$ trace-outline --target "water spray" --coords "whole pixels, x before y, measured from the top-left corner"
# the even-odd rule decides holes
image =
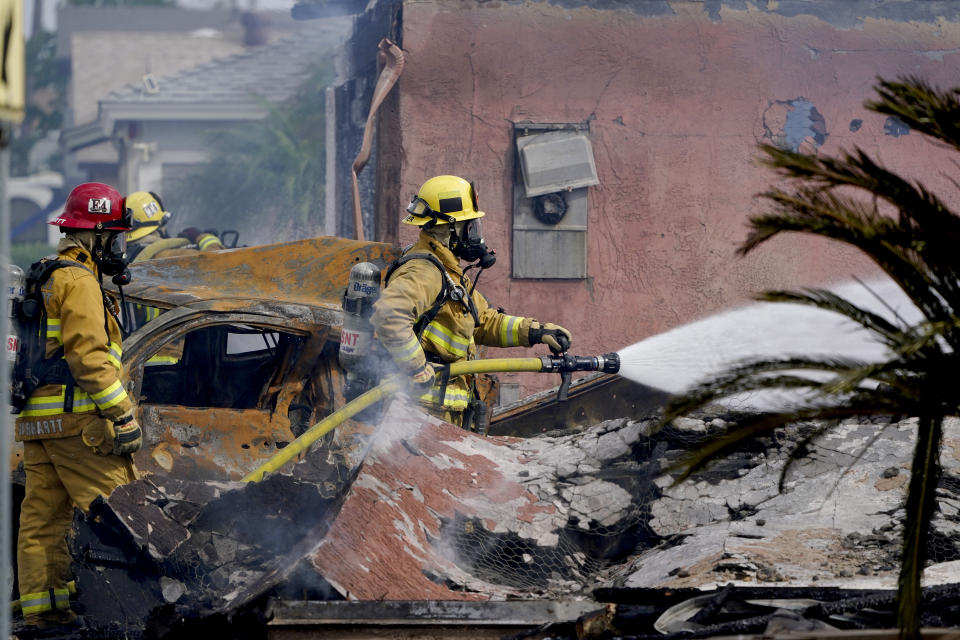
[[[452,363],[440,368],[439,375],[453,377],[461,375],[500,372],[528,372],[561,373],[561,383],[558,393],[558,401],[566,400],[572,373],[576,371],[597,371],[609,374],[617,374],[621,368],[619,354],[611,353],[595,356],[577,356],[564,353],[558,355],[537,357],[470,360]],[[243,482],[259,482],[266,473],[278,470],[341,423],[403,388],[401,376],[393,375],[314,425],[256,469],[242,478]]]

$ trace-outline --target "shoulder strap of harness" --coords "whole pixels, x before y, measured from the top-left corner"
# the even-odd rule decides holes
[[[414,334],[420,339],[426,327],[435,318],[443,304],[448,300],[455,285],[438,258],[428,253],[410,253],[402,256],[389,265],[384,281],[384,287],[388,283],[391,276],[399,267],[408,262],[415,259],[427,260],[437,268],[441,275],[441,290],[432,306],[419,317],[414,325]]]

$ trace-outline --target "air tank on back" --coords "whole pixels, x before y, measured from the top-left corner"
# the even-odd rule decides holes
[[[25,290],[25,273],[19,266],[13,264],[9,265],[8,286],[8,304],[9,332],[6,347],[6,354],[9,365],[12,366],[16,359],[19,348],[19,337],[17,329],[16,314],[16,303],[23,299]]]

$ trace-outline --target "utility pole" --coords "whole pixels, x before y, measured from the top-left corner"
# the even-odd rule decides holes
[[[11,366],[6,354],[0,362],[0,392],[3,396],[2,410],[0,410],[0,470],[3,474],[0,478],[0,575],[9,601],[11,597],[12,578],[13,574],[11,552],[13,548],[11,514],[11,471],[10,466],[12,430],[9,396]],[[10,122],[0,121],[0,291],[9,291],[11,284],[9,280],[10,248],[10,206],[7,185],[9,165]],[[0,610],[0,638],[10,638],[10,606],[2,606]],[[5,305],[0,313],[0,334],[6,342],[11,333],[11,318]],[[3,352],[10,348],[8,343]]]
[[[8,194],[9,150],[13,124],[23,121],[25,109],[25,45],[22,0],[0,0],[0,29],[4,35],[0,59],[0,292],[9,292],[10,236],[10,203]],[[9,601],[12,574],[11,551],[13,547],[11,515],[11,471],[10,467],[12,431],[9,401],[10,367],[8,359],[4,357],[0,369],[0,394],[3,398],[0,408],[0,482],[0,587],[6,588]],[[10,638],[10,606],[0,606],[0,638]],[[0,336],[8,343],[11,332],[9,312],[0,312]]]

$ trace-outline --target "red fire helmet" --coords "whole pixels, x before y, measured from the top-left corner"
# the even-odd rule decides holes
[[[117,190],[105,184],[92,182],[80,184],[71,191],[66,201],[63,212],[49,224],[61,227],[80,229],[105,229],[128,230],[132,228],[132,213],[125,208],[125,200]]]

